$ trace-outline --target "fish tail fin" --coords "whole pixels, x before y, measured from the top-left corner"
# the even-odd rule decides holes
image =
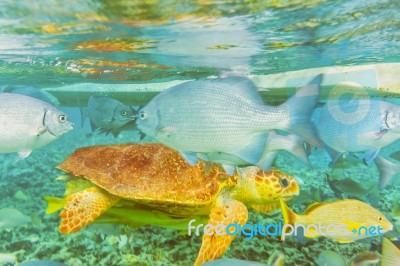
[[[381,265],[388,266],[398,266],[400,262],[400,252],[398,248],[388,239],[387,238],[383,238],[382,243],[382,250]]]
[[[314,110],[316,104],[319,97],[320,91],[323,76],[324,75],[320,74],[315,77],[306,85],[301,88],[290,98],[284,103],[280,106],[289,113],[289,127],[287,130],[302,137],[309,143],[314,146],[319,147],[323,146],[318,136],[316,129],[311,120],[312,114]]]
[[[66,202],[65,199],[54,197],[49,196],[45,196],[44,199],[47,201],[48,205],[48,206],[45,212],[46,214],[50,214],[55,212],[63,208]]]
[[[386,187],[389,183],[393,176],[400,172],[400,164],[397,164],[390,161],[386,159],[381,156],[377,156],[374,160],[375,163],[379,171],[379,188],[382,189]]]
[[[280,203],[283,217],[284,219],[284,223],[286,224],[290,224],[292,225],[297,221],[298,215],[291,210],[284,201],[285,200],[280,199]]]
[[[288,225],[294,225],[298,218],[298,215],[293,212],[287,205],[282,198],[281,200],[280,198],[280,203],[281,207],[282,215],[284,219],[284,225],[290,224]],[[286,227],[284,226],[285,229],[283,229],[281,237],[282,242],[283,241],[285,240],[286,232]]]

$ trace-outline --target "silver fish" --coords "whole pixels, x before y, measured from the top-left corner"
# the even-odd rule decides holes
[[[48,103],[56,107],[60,105],[58,99],[51,94],[45,91],[38,89],[34,87],[23,85],[10,85],[6,87],[1,91],[4,92],[15,93],[24,95],[32,97]]]
[[[299,135],[315,146],[319,146],[319,142],[310,118],[319,94],[319,90],[323,75],[318,75],[307,85],[299,90],[286,102],[278,106],[270,106],[264,104],[255,86],[249,79],[241,77],[230,77],[221,79],[190,81],[170,88],[153,98],[146,106],[139,110],[138,117],[136,124],[142,132],[162,143],[181,152],[184,157],[192,164],[196,161],[198,153],[210,153],[219,152],[229,154],[250,164],[257,164],[262,156],[269,131],[273,129],[285,130]],[[236,161],[226,162],[234,165]]]
[[[132,107],[125,105],[119,101],[112,98],[100,96],[91,96],[89,99],[87,108],[81,108],[82,122],[82,126],[87,116],[88,118],[89,116],[91,125],[92,131],[94,131],[99,128],[101,130],[107,133],[113,133],[115,137],[122,129],[122,127],[133,121],[135,117],[136,111]]]
[[[9,153],[18,152],[21,160],[29,155],[32,150],[48,144],[73,128],[73,124],[69,121],[68,116],[53,106],[37,99],[23,95],[11,93],[0,93],[0,153]]]
[[[388,102],[371,99],[361,99],[346,102],[342,101],[336,101],[328,102],[321,110],[319,119],[315,124],[321,139],[327,147],[326,147],[334,163],[339,158],[342,153],[349,152],[367,152],[365,158],[365,162],[372,162],[379,152],[381,148],[387,146],[400,138],[400,106]]]

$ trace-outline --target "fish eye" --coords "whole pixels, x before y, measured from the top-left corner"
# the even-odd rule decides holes
[[[59,121],[62,123],[66,122],[67,118],[65,115],[60,115],[59,117]]]
[[[121,115],[124,116],[128,115],[127,114],[127,111],[121,111]]]
[[[379,223],[380,222],[383,220],[381,216],[379,216],[378,219]]]
[[[144,120],[145,119],[147,118],[148,114],[145,112],[140,112],[139,115],[140,119]]]
[[[279,179],[279,181],[278,181],[281,187],[284,188],[288,187],[290,182],[289,181],[288,179],[284,177],[284,178]]]

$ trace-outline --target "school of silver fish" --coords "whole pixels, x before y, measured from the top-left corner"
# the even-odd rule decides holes
[[[379,188],[383,189],[400,170],[400,163],[396,163],[380,155],[381,149],[400,139],[400,106],[389,102],[373,99],[328,100],[321,108],[317,108],[323,78],[322,74],[314,77],[286,101],[276,106],[265,104],[254,83],[248,78],[236,76],[190,81],[171,87],[160,93],[138,110],[109,97],[91,96],[86,108],[82,108],[82,124],[86,116],[90,118],[92,130],[99,128],[116,136],[125,128],[138,130],[143,134],[178,151],[190,165],[194,165],[199,159],[220,163],[231,176],[238,167],[254,165],[266,171],[271,168],[278,152],[287,151],[296,157],[307,166],[311,167],[305,144],[325,149],[331,158],[333,167],[347,153],[363,153],[361,162],[366,164],[375,163],[379,172]],[[59,109],[59,102],[55,97],[38,89],[27,86],[8,86],[0,94],[0,153],[19,153],[19,160],[27,157],[32,151],[53,141],[74,128],[73,124],[65,113]],[[363,223],[371,226],[380,225],[385,233],[393,230],[393,223],[376,209],[363,202],[349,199],[310,206],[303,215],[296,214],[285,203],[281,202],[282,211],[285,223],[290,224],[300,221],[304,224],[310,224],[317,220],[322,223],[337,222],[358,230]],[[381,262],[386,266],[399,265],[399,252],[388,239],[384,238]],[[212,265],[260,265],[253,262],[226,259],[205,264]],[[336,254],[326,251],[316,261],[322,265],[331,260],[344,261]],[[369,235],[335,236],[330,237],[339,242],[350,242],[367,237]],[[328,177],[327,181],[336,194],[345,191],[339,181]],[[270,263],[267,265],[283,265],[283,256],[278,263]],[[357,187],[353,181],[345,180],[353,187]],[[359,188],[358,195],[362,192],[364,188]]]

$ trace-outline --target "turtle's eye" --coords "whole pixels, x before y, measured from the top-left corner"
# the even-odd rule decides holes
[[[121,115],[124,116],[128,115],[127,114],[127,111],[121,111]]]
[[[144,120],[145,119],[149,116],[148,115],[146,112],[140,112],[139,115],[140,119]]]
[[[66,122],[67,121],[67,117],[64,115],[60,115],[59,117],[59,121],[62,123]]]
[[[290,183],[288,179],[284,177],[280,179],[279,178],[279,183],[282,188],[284,188],[288,187]]]
[[[381,222],[383,220],[381,216],[378,216],[378,221]]]

